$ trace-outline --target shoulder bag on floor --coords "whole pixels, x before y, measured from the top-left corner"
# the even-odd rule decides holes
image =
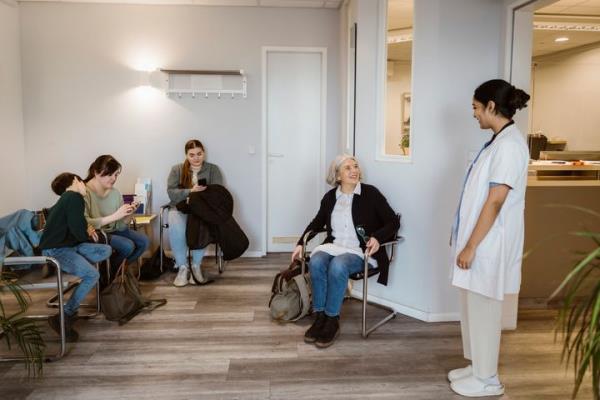
[[[272,319],[281,322],[293,322],[298,320],[309,314],[311,307],[311,290],[310,277],[307,270],[303,271],[301,261],[295,260],[291,265],[276,275],[273,282],[269,304],[270,312]]]
[[[138,281],[135,275],[128,270],[124,261],[119,268],[114,279],[101,293],[101,308],[107,320],[114,321],[118,321],[119,325],[123,325],[134,317],[143,310],[152,310],[167,303],[166,299],[148,299],[143,296],[140,290]]]

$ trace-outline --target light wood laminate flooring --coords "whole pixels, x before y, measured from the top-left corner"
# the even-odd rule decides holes
[[[81,337],[80,342],[68,345],[68,353],[61,361],[45,364],[43,378],[28,378],[22,364],[0,363],[0,399],[237,399],[241,400],[258,399],[459,399],[451,391],[445,375],[451,369],[464,366],[459,322],[426,323],[401,315],[379,329],[366,340],[360,336],[361,303],[348,300],[343,307],[341,325],[342,333],[336,343],[328,349],[318,349],[303,342],[303,334],[312,321],[309,317],[297,323],[281,325],[270,320],[267,306],[273,275],[288,262],[288,254],[256,259],[241,259],[228,264],[224,273],[211,286],[175,288],[171,284],[174,274],[166,274],[154,283],[143,283],[143,290],[152,298],[168,298],[168,305],[149,313],[141,314],[125,325],[120,326],[101,317],[76,323]],[[503,333],[499,373],[507,389],[503,399],[569,399],[572,388],[572,371],[560,364],[560,345],[554,343],[553,331],[555,312],[550,310],[521,309],[517,331]],[[33,312],[54,312],[43,305],[49,291],[35,291]],[[43,323],[50,352],[57,347],[57,336]],[[368,314],[374,320],[383,316],[385,312],[371,307]],[[591,399],[591,385],[587,384],[578,398]],[[205,269],[212,275],[218,274],[208,258]],[[5,351],[6,344],[2,342],[0,350]]]

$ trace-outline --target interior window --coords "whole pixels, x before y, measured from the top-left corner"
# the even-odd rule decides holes
[[[388,0],[387,9],[386,40],[386,52],[387,56],[385,82],[385,120],[384,139],[382,144],[384,156],[396,156],[409,158],[411,153],[411,111],[412,97],[411,88],[413,29],[413,0]]]

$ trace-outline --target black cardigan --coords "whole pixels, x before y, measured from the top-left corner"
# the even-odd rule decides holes
[[[352,216],[355,227],[360,225],[364,228],[367,237],[375,237],[381,244],[394,239],[400,226],[399,219],[381,192],[375,186],[361,183],[361,195],[355,194],[352,203]],[[322,199],[318,213],[305,230],[297,244],[302,245],[302,239],[307,232],[326,229],[327,235],[323,243],[332,243],[334,239],[331,226],[331,215],[336,202],[336,187],[326,193]],[[372,257],[377,261],[380,272],[378,282],[387,286],[389,266],[389,259],[385,248],[381,247]],[[365,251],[367,243],[358,235],[361,249]]]

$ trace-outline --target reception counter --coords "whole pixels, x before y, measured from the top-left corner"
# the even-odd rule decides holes
[[[580,208],[588,209],[600,214],[600,163],[559,163],[547,162],[534,162],[530,164],[525,213],[525,251],[533,250],[523,263],[520,298],[536,299],[543,303],[559,285],[580,257],[575,253],[583,251],[590,252],[596,245],[588,238],[577,237],[568,233],[587,230],[600,232],[600,219],[584,212]]]
[[[600,161],[532,161],[529,167],[528,187],[581,187],[600,186]]]

